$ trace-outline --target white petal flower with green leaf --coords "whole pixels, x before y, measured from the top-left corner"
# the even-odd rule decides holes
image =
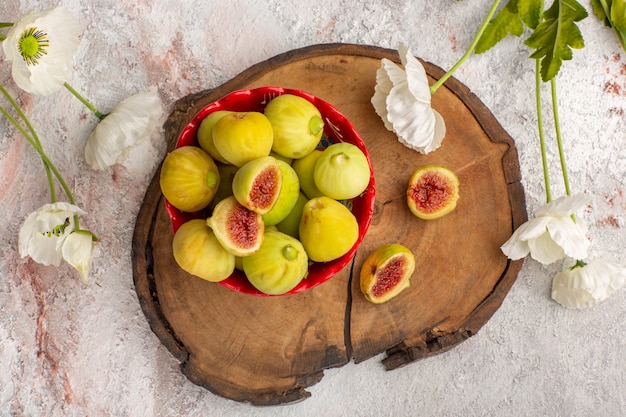
[[[552,298],[564,307],[578,309],[590,307],[608,298],[626,284],[626,268],[613,262],[602,260],[595,260],[588,263],[578,262],[574,267],[566,269],[555,276],[553,280],[552,289]]]
[[[586,257],[590,243],[580,222],[573,219],[572,215],[586,205],[589,198],[583,194],[578,194],[573,196],[564,196],[542,206],[536,210],[536,217],[529,220],[517,228],[509,239],[501,247],[502,252],[513,260],[521,259],[530,253],[532,258],[544,264],[550,264],[567,256],[576,259],[582,259]]]
[[[399,52],[403,69],[391,61],[385,58],[381,60],[381,67],[377,70],[375,90],[371,102],[376,112],[381,118],[386,128],[395,133],[402,144],[423,154],[427,154],[440,147],[446,132],[444,120],[440,114],[431,107],[431,93],[426,72],[421,62],[414,57],[406,45],[400,45]]]
[[[86,161],[93,169],[102,170],[124,160],[132,148],[148,137],[156,127],[162,112],[161,102],[157,94],[152,92],[147,92],[134,95],[126,99],[117,105],[112,112],[102,119],[88,138],[84,152]]]
[[[18,240],[19,252],[21,257],[29,256],[35,261],[44,265],[50,265],[59,266],[63,257],[61,250],[64,241],[75,229],[75,221],[74,216],[85,214],[83,210],[76,206],[65,202],[55,202],[57,203],[46,204],[30,214],[25,220],[20,229]]]
[[[80,28],[76,18],[66,7],[59,6],[45,11],[33,11],[24,16],[20,21],[13,26],[2,43],[7,60],[12,62],[12,76],[17,85],[22,89],[32,94],[49,95],[59,90],[67,79],[72,67],[72,61],[79,45]]]

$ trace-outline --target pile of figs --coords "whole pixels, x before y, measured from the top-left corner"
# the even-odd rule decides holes
[[[291,291],[306,278],[311,264],[328,262],[340,258],[353,248],[359,237],[359,222],[346,204],[366,190],[372,177],[371,166],[364,152],[357,145],[340,141],[332,142],[325,148],[318,147],[320,140],[325,139],[323,116],[313,103],[300,96],[286,93],[272,97],[262,111],[239,111],[221,110],[210,113],[201,121],[197,131],[197,146],[180,146],[166,155],[161,168],[160,184],[163,195],[171,205],[183,212],[204,212],[207,216],[182,223],[174,235],[173,252],[177,264],[188,273],[212,282],[226,280],[236,268],[243,272],[250,283],[261,293],[276,295]]]

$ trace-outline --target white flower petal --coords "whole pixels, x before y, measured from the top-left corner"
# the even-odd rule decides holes
[[[525,223],[514,231],[510,238],[500,247],[502,251],[509,259],[516,260],[523,258],[529,254],[530,249],[526,240],[522,240],[519,236],[523,232]]]
[[[402,63],[405,68],[406,76],[409,90],[416,99],[421,102],[430,106],[431,98],[430,88],[426,72],[423,66],[411,52],[407,46],[402,43],[399,48],[399,53]]]
[[[608,298],[626,284],[626,268],[620,265],[610,262],[602,260],[595,260],[582,267],[577,267],[573,269],[568,269],[561,272],[554,277],[552,285],[552,298],[562,305],[568,308],[586,308],[591,306]]]
[[[431,93],[426,72],[420,61],[414,57],[405,45],[400,45],[399,51],[402,62],[406,70],[404,70],[388,59],[381,59],[381,67],[377,70],[375,91],[371,101],[377,114],[381,117],[386,128],[395,133],[402,144],[421,153],[426,154],[440,147],[446,131],[443,117],[430,106]]]
[[[3,43],[4,52],[7,60],[12,61],[12,73],[14,80],[19,87],[30,93],[44,95],[49,95],[59,90],[67,79],[72,67],[72,61],[79,45],[80,28],[76,18],[66,7],[59,6],[45,11],[33,11],[28,14],[12,27]],[[19,42],[24,33],[33,27],[45,34],[48,44],[45,48],[46,53],[41,55],[35,63],[28,63],[20,53]]]
[[[63,202],[59,202],[52,204],[47,204],[41,207],[26,218],[20,229],[18,237],[18,245],[21,258],[22,257],[30,256],[33,260],[41,264],[58,266],[62,258],[59,248],[59,243],[65,239],[74,228],[74,215],[84,214],[84,211],[76,206]],[[66,223],[67,220],[67,225],[59,229],[58,234],[50,233],[57,227]]]
[[[90,232],[80,230],[72,233],[67,236],[63,242],[61,250],[63,259],[75,268],[79,273],[83,282],[87,283],[91,264],[91,259],[94,245],[93,236]]]
[[[588,250],[590,243],[581,229],[578,224],[573,221],[571,217],[553,217],[547,228],[553,241],[562,248],[565,254],[570,257],[576,259],[584,259],[587,255]]]
[[[104,169],[116,163],[122,162],[126,157],[131,149],[150,135],[156,126],[162,112],[162,105],[157,94],[149,92],[134,95],[124,100],[108,115],[99,123],[89,137],[87,141],[84,153],[87,163],[94,169]]]
[[[377,114],[383,121],[384,125],[388,130],[393,131],[393,127],[387,118],[386,98],[393,86],[393,84],[386,71],[384,65],[381,64],[381,67],[377,70],[376,79],[375,92],[371,100],[371,102]]]
[[[527,241],[530,249],[530,254],[532,258],[545,265],[550,264],[563,258],[565,254],[562,248],[553,241],[548,233],[545,233],[538,237]]]
[[[575,213],[586,205],[589,201],[589,197],[584,194],[578,194],[574,195],[560,197],[540,207],[535,211],[535,215],[539,216],[565,217]]]

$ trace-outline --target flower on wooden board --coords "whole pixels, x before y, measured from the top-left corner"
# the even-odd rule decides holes
[[[72,61],[79,45],[80,28],[76,18],[66,7],[59,6],[48,10],[42,11],[34,10],[29,13],[13,26],[2,43],[7,60],[12,62],[12,75],[15,82],[20,88],[32,94],[49,95],[59,90],[67,79],[72,65]]]
[[[426,72],[420,61],[414,57],[406,45],[400,45],[399,52],[403,69],[385,57],[381,61],[381,67],[377,70],[375,91],[371,101],[377,114],[381,117],[386,128],[395,133],[402,144],[423,154],[427,154],[440,147],[446,132],[445,123],[442,116],[431,107],[431,93]]]

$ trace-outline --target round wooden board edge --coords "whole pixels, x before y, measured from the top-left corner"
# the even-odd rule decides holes
[[[397,63],[400,61],[397,51],[377,46],[343,43],[328,43],[311,45],[279,54],[248,68],[220,86],[188,95],[176,101],[170,114],[164,124],[164,136],[167,141],[167,151],[173,149],[183,124],[207,104],[247,83],[267,70],[294,61],[330,54],[362,56],[379,59],[387,58]],[[161,311],[152,272],[150,247],[145,246],[150,240],[157,207],[162,198],[154,190],[159,186],[160,164],[146,192],[146,196],[152,191],[157,201],[143,201],[137,216],[132,243],[133,279],[139,302],[152,330],[160,341],[180,363],[181,370],[192,382],[199,384],[191,369],[187,369],[188,354],[184,346],[178,339]],[[515,280],[524,261],[509,261],[506,269],[494,289],[472,313],[465,329],[461,329],[453,334],[435,335],[430,339],[416,345],[402,343],[387,350],[383,363],[389,371],[423,358],[447,351],[477,332],[499,307]],[[472,112],[478,122],[490,137],[509,145],[503,157],[503,167],[509,191],[513,230],[527,220],[524,190],[522,185],[517,152],[513,140],[481,101],[469,89],[451,76],[444,85],[456,95]],[[303,376],[291,391],[272,395],[259,395],[257,405],[272,405],[296,402],[311,396],[303,389],[320,381],[323,375],[321,371],[314,376]],[[421,60],[430,76],[437,80],[446,72],[435,65]],[[224,395],[220,388],[203,385],[208,390],[218,395]],[[495,297],[496,292],[501,296]]]

